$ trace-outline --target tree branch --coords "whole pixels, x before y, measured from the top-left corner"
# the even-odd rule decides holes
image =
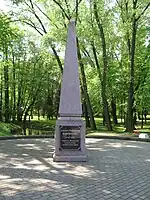
[[[138,0],[133,0],[133,9],[136,9],[137,8],[137,4]]]
[[[34,4],[43,15],[50,21],[51,21],[51,20],[48,15],[44,12],[42,10],[37,4]]]
[[[52,44],[50,44],[52,49],[57,61],[61,71],[61,73],[63,73],[63,69],[61,61],[55,49]]]
[[[37,4],[34,4],[43,15],[51,22],[52,22],[52,21],[48,15],[44,12],[42,10]],[[58,26],[57,25],[53,23],[56,27],[58,30]]]
[[[122,9],[122,5],[120,4],[118,0],[116,0],[117,3],[120,8]]]
[[[63,23],[65,28],[67,28],[67,26],[65,22],[65,16],[63,12],[62,11],[62,16],[64,20]]]
[[[76,0],[76,9],[75,7],[76,11],[75,24],[77,24],[78,14],[78,10],[79,4],[78,0]]]
[[[20,22],[22,22],[30,26],[36,30],[42,37],[43,35],[43,33],[42,33],[37,29],[41,29],[37,27],[36,28],[35,24],[27,22],[23,20]]]
[[[37,14],[36,13],[34,9],[34,6],[32,0],[29,0],[32,8],[33,13],[36,18],[39,22],[42,28],[44,33],[48,33],[47,32],[44,25],[43,24],[41,20]]]
[[[84,46],[83,48],[84,52],[83,50],[84,55],[88,57],[90,62],[88,63],[92,66],[91,67],[95,68],[95,66],[94,62],[91,57],[89,53]]]
[[[68,20],[72,19],[67,15],[67,14],[63,7],[62,7],[60,3],[55,0],[53,0],[54,2],[55,3],[59,6],[62,11]]]
[[[78,1],[78,7],[79,5],[82,1],[83,0],[81,0]],[[76,6],[73,11],[73,14],[76,10]]]
[[[136,19],[137,22],[145,12],[149,7],[150,6],[150,2],[149,2],[146,7],[145,7],[141,13]]]
[[[65,0],[66,5],[67,7],[68,15],[71,19],[71,16],[68,3],[67,0]]]
[[[29,0],[29,1],[31,5],[31,8],[27,3],[26,5],[30,8],[30,12],[33,14],[40,24],[42,28],[36,27],[36,26],[32,21],[28,22],[24,20],[22,20],[22,22],[27,24],[28,25],[33,28],[42,36],[45,34],[47,34],[47,32],[44,26],[44,25],[38,15],[36,14],[32,0]],[[50,40],[50,45],[55,56],[58,64],[62,73],[63,69],[61,61],[58,54],[57,55],[57,51],[56,51],[54,46],[53,45],[51,41]],[[44,12],[35,5],[40,11],[40,12],[44,14]],[[43,32],[43,33],[39,30],[40,28]],[[56,4],[56,1],[54,0],[52,1],[55,1]],[[44,15],[47,17],[49,16]],[[65,12],[63,12],[63,13],[65,14]],[[67,17],[67,18],[69,17],[65,15]],[[63,11],[63,7],[62,10]]]

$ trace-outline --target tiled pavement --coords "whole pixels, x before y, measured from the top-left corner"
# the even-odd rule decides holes
[[[124,199],[133,200],[150,200],[150,143],[137,142],[102,139],[87,139],[86,143],[88,158],[88,162],[84,163],[52,163],[53,142],[54,143],[53,139],[26,139],[24,140],[14,140],[0,141],[0,200],[65,200],[69,199],[74,200],[126,200]]]

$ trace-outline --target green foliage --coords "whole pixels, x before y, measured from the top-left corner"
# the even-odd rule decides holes
[[[11,136],[12,134],[12,132],[18,132],[16,131],[21,130],[21,127],[15,124],[10,123],[6,123],[0,122],[0,136]]]
[[[101,78],[103,70],[103,60],[102,43],[94,13],[94,1],[89,1],[84,0],[80,1],[78,9],[76,10],[74,1],[59,0],[55,1],[41,0],[34,0],[30,1],[20,0],[12,0],[11,2],[17,6],[16,10],[14,9],[11,15],[0,12],[0,54],[2,55],[0,72],[2,97],[2,113],[4,116],[5,106],[5,83],[3,69],[7,64],[8,68],[9,97],[10,103],[9,107],[11,115],[18,116],[18,107],[22,108],[21,114],[23,119],[26,111],[28,115],[32,113],[37,114],[39,110],[40,115],[50,113],[54,116],[57,112],[59,97],[59,93],[61,77],[61,73],[57,58],[53,50],[54,47],[62,65],[64,61],[64,53],[66,41],[68,18],[77,18],[77,38],[78,36],[81,52],[82,60],[86,74],[88,91],[93,110],[95,115],[102,115],[103,109],[101,92],[102,88],[101,85],[102,81]],[[149,35],[149,28],[148,24],[149,14],[148,10],[144,13],[142,13],[148,4],[149,0],[138,0],[136,9],[133,9],[133,1],[120,1],[109,4],[113,1],[100,1],[94,0],[97,2],[97,6],[100,22],[103,26],[104,34],[106,42],[106,49],[108,65],[106,85],[106,94],[109,106],[111,112],[111,103],[112,99],[116,99],[117,114],[124,113],[125,115],[126,109],[129,83],[130,79],[130,63],[129,46],[128,42],[132,40],[132,21],[134,14],[136,18],[140,17],[137,25],[137,30],[134,73],[135,76],[134,81],[134,94],[136,110],[141,112],[143,108],[149,108],[150,96],[150,73],[149,69],[150,63],[149,57],[150,53],[150,46],[144,44]],[[92,47],[93,43],[95,47],[99,69],[97,69],[96,61],[94,55]]]

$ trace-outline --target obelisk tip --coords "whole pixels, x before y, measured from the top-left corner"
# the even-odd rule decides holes
[[[75,19],[70,19],[70,23],[75,23]]]

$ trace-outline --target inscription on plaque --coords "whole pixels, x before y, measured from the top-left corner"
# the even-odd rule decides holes
[[[80,126],[60,126],[60,150],[81,150],[80,145]]]

